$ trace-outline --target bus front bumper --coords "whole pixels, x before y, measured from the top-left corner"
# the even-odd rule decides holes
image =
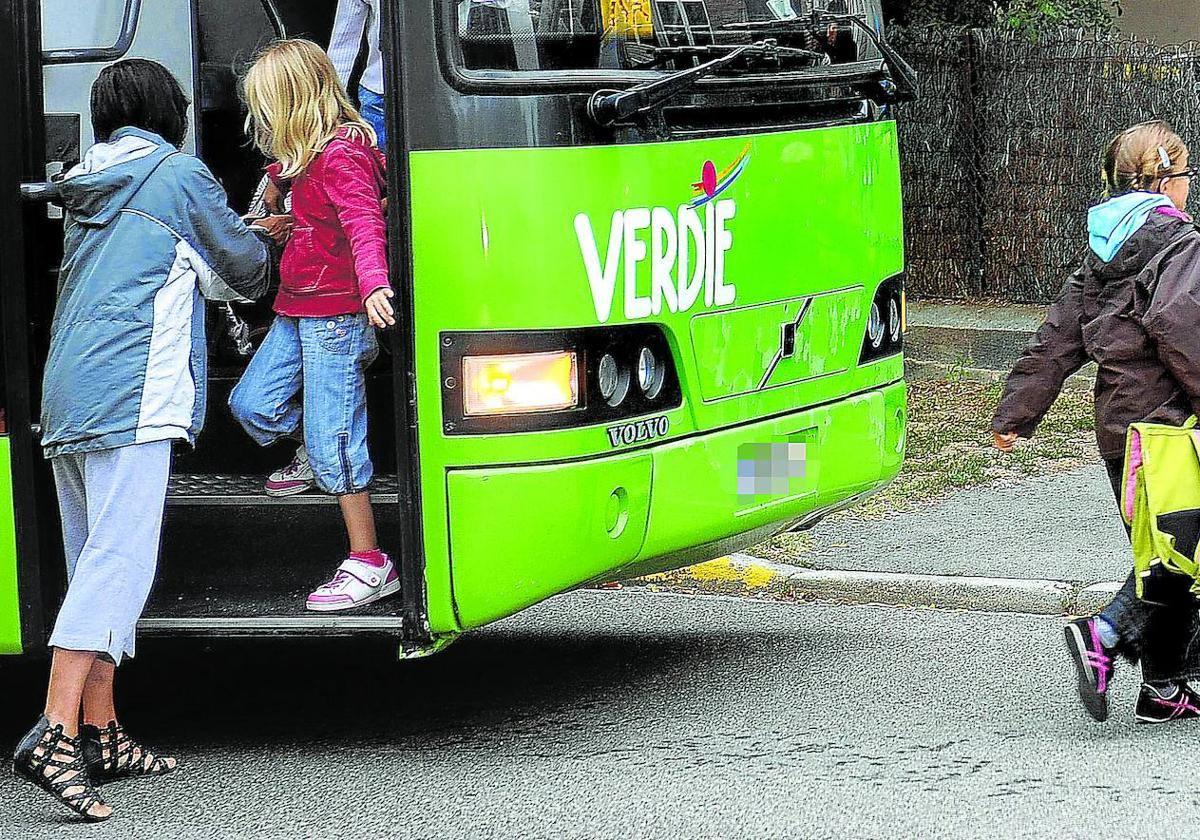
[[[470,629],[504,617],[546,598],[585,583],[619,579],[689,565],[744,548],[891,480],[898,472],[904,456],[907,388],[900,383],[781,417],[676,440],[602,458],[540,466],[450,471],[447,478],[453,595],[460,629]]]

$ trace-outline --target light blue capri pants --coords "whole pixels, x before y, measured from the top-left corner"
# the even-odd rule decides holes
[[[144,609],[156,574],[164,507],[171,462],[171,441],[158,441],[93,452],[63,455],[52,459],[62,522],[69,587],[49,642],[51,647],[69,650],[98,652],[119,665],[125,656],[134,657],[136,625]]]

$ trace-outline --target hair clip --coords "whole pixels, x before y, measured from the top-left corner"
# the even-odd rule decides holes
[[[1159,146],[1158,148],[1161,164],[1161,169],[1168,170],[1172,168],[1172,164],[1170,156],[1167,150],[1164,146]]]

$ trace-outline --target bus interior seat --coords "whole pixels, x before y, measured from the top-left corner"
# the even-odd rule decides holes
[[[276,37],[307,37],[326,47],[329,41],[336,9],[336,0],[200,0],[197,10],[199,74],[197,104],[202,156],[226,188],[233,206],[242,212],[247,209],[260,179],[264,160],[246,141],[243,129],[245,112],[239,93],[240,77],[257,52]]]
[[[237,77],[258,51],[279,34],[262,0],[209,0],[198,5],[198,56],[202,73],[199,93],[202,110],[240,110],[237,92]]]

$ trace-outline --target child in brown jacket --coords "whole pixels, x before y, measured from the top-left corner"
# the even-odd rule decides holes
[[[1105,153],[1104,174],[1110,197],[1089,212],[1089,251],[1079,269],[1072,275],[1010,376],[992,425],[996,447],[1008,453],[1018,437],[1031,437],[1068,378],[1089,361],[1098,363],[1095,398],[1097,440],[1115,493],[1119,497],[1126,435],[1129,424],[1145,421],[1180,424],[1200,411],[1200,233],[1184,210],[1196,170],[1189,166],[1189,152],[1182,140],[1164,122],[1149,122],[1129,129],[1116,136]],[[1141,663],[1143,682],[1134,717],[1143,724],[1200,717],[1200,697],[1186,682],[1200,673],[1200,658],[1190,656],[1198,625],[1196,604],[1189,598],[1158,605],[1138,598],[1132,573],[1112,602],[1099,615],[1067,624],[1066,642],[1077,669],[1080,697],[1095,720],[1106,721],[1114,660],[1118,654]]]

